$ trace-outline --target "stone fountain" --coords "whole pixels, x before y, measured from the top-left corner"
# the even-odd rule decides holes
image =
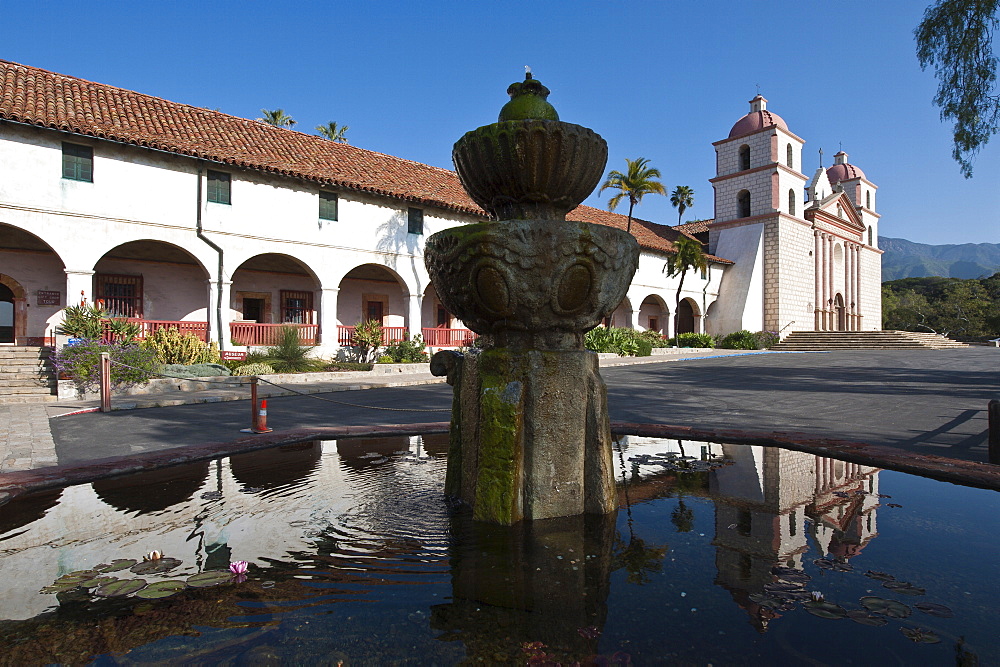
[[[607,162],[607,143],[589,128],[561,121],[547,98],[550,91],[528,73],[525,80],[507,88],[512,99],[502,108],[498,122],[466,133],[453,147],[453,160],[464,189],[495,220],[447,229],[428,237],[424,259],[441,303],[486,341],[482,349],[464,354],[448,351],[433,355],[431,372],[446,376],[454,391],[446,492],[472,506],[474,519],[510,526],[520,521],[612,512],[617,506],[605,385],[599,371],[597,355],[584,349],[584,334],[612,312],[622,300],[637,268],[639,249],[635,238],[623,230],[565,219],[598,185]]]

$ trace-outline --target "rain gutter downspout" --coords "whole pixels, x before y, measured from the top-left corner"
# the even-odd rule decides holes
[[[224,347],[223,324],[223,269],[224,265],[223,260],[224,254],[222,248],[206,236],[203,231],[202,211],[203,189],[202,181],[203,177],[202,161],[200,159],[197,164],[197,198],[196,221],[196,232],[198,237],[218,253],[216,304],[216,313],[218,326],[216,333],[219,349],[224,351]]]

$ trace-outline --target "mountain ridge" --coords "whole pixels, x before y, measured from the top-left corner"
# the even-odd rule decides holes
[[[879,248],[883,250],[881,278],[883,282],[910,277],[922,277],[939,276],[965,279],[987,277],[1000,270],[1000,244],[990,243],[945,244],[937,245],[919,243],[900,238],[888,237],[879,237]]]

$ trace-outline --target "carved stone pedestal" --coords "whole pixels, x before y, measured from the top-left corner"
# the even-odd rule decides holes
[[[453,417],[446,487],[446,492],[472,506],[474,519],[502,524],[587,513],[604,514],[613,511],[618,501],[613,480],[611,439],[607,411],[606,387],[599,373],[597,355],[588,351],[512,350],[496,347],[477,353],[438,352],[431,366],[437,374],[446,374],[454,389]]]

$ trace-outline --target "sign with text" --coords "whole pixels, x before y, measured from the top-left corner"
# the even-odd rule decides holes
[[[61,291],[53,291],[37,290],[37,305],[41,306],[46,305],[61,305]]]

